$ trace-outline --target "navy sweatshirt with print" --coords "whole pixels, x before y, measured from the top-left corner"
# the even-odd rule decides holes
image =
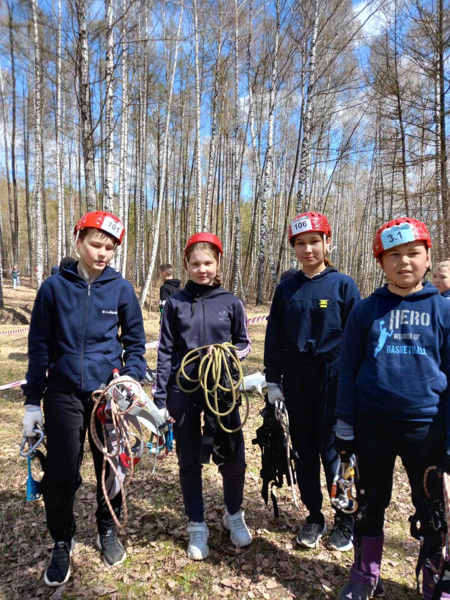
[[[404,297],[390,292],[386,285],[358,304],[350,314],[344,336],[341,358],[336,416],[353,426],[356,413],[380,415],[399,420],[430,421],[437,413],[441,399],[447,422],[447,438],[450,443],[449,393],[447,383],[450,373],[450,304],[432,284],[426,283],[422,290]]]
[[[264,355],[264,362],[266,370],[266,381],[279,384],[282,378],[285,352],[293,353],[301,362],[328,361],[338,357],[345,325],[349,314],[354,305],[362,298],[352,277],[339,273],[335,268],[329,267],[312,278],[299,271],[293,276],[282,281],[277,287],[271,308],[266,333]]]
[[[241,360],[247,356],[251,349],[251,344],[247,330],[247,319],[244,307],[238,298],[221,287],[199,286],[189,281],[186,287],[170,297],[165,304],[161,326],[158,352],[156,381],[154,388],[155,403],[159,406],[163,406],[167,395],[167,387],[171,375],[175,375],[180,366],[183,357],[191,350],[209,344],[230,342],[238,347],[237,354]],[[187,374],[192,376],[193,370],[188,369]]]
[[[128,375],[137,380],[144,379],[146,370],[145,349],[145,335],[141,310],[132,285],[111,267],[106,267],[102,274],[90,285],[77,273],[77,263],[73,263],[60,274],[44,281],[38,292],[32,313],[28,344],[29,365],[25,383],[22,387],[27,404],[39,404],[46,388],[71,393],[93,392],[110,379],[113,369],[119,369],[121,375]]]

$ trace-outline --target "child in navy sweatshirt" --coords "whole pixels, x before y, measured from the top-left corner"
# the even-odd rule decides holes
[[[322,506],[323,499],[320,478],[320,458],[323,462],[329,493],[340,463],[334,447],[335,409],[338,369],[343,331],[350,311],[361,298],[354,280],[338,272],[326,257],[331,241],[331,229],[326,216],[315,212],[307,212],[296,217],[289,227],[289,240],[303,269],[280,283],[275,292],[267,327],[264,354],[269,403],[285,402],[289,416],[292,445],[298,456],[296,469],[301,498],[309,513],[303,528],[297,537],[297,543],[308,548],[315,547],[326,530]],[[331,549],[351,550],[352,518],[336,510],[334,527],[327,544]]]
[[[126,232],[118,217],[106,212],[89,212],[79,220],[74,231],[78,261],[63,269],[60,275],[48,278],[41,286],[36,297],[31,319],[28,348],[29,365],[24,390],[26,410],[23,420],[23,435],[32,437],[35,424],[44,425],[40,404],[43,397],[47,446],[47,463],[41,486],[49,531],[55,542],[52,558],[44,576],[45,583],[52,587],[63,585],[70,577],[70,556],[73,550],[75,527],[73,508],[76,491],[81,483],[80,469],[83,455],[83,446],[93,407],[91,393],[110,380],[114,369],[139,381],[145,377],[145,337],[141,310],[132,285],[108,265]],[[97,479],[97,508],[96,515],[99,534],[97,541],[107,567],[122,563],[126,556],[124,548],[117,536],[116,528],[104,498],[101,483],[103,457],[88,433]],[[116,515],[120,515],[122,498],[120,493],[111,501]]]
[[[439,291],[442,296],[446,298],[450,298],[450,259],[445,259],[437,264],[433,270],[432,275],[432,282]]]
[[[204,560],[209,554],[208,539],[209,533],[204,518],[204,509],[202,491],[202,463],[209,462],[210,453],[214,452],[216,419],[205,410],[203,433],[201,429],[202,401],[202,390],[187,394],[176,385],[176,375],[184,356],[190,351],[206,345],[230,342],[238,347],[237,356],[242,360],[250,352],[251,346],[247,331],[245,311],[241,302],[232,294],[221,287],[219,268],[222,252],[222,244],[218,237],[210,233],[197,233],[189,239],[184,250],[185,264],[189,277],[186,287],[169,298],[165,304],[161,326],[154,397],[156,405],[161,408],[166,406],[171,418],[175,419],[174,428],[181,486],[186,514],[189,519],[189,541],[187,556],[193,560]],[[253,540],[245,522],[242,506],[246,463],[242,430],[234,434],[227,434],[232,452],[221,460],[220,470],[223,480],[225,511],[223,522],[226,528],[230,530],[231,541],[238,546],[248,546]],[[237,407],[229,416],[231,430],[241,424]],[[198,362],[185,369],[190,378],[197,377]]]
[[[448,414],[449,403],[447,382],[450,375],[450,305],[430,283],[421,283],[430,263],[431,238],[425,224],[411,218],[397,218],[383,225],[375,235],[373,246],[374,255],[385,273],[388,283],[356,306],[350,314],[344,336],[341,359],[337,405],[337,430],[336,447],[345,461],[352,452],[357,452],[360,475],[359,487],[362,510],[355,521],[354,534],[355,559],[351,571],[351,577],[338,596],[339,600],[369,600],[379,581],[383,544],[384,513],[390,502],[396,456],[400,456],[409,478],[413,503],[419,515],[426,500],[423,481],[425,469],[430,465],[443,463],[450,440],[448,424],[446,436],[444,414]],[[423,599],[450,598],[449,594],[434,596],[433,568],[440,557],[432,557],[423,568]]]

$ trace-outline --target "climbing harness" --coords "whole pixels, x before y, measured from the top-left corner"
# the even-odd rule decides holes
[[[339,472],[334,479],[331,490],[331,504],[338,510],[346,514],[353,514],[358,511],[359,505],[357,498],[356,484],[359,479],[359,474],[357,460],[355,454],[351,454],[349,462],[345,462],[341,461]]]
[[[261,493],[266,505],[268,505],[269,487],[275,518],[279,517],[278,501],[274,492],[274,487],[279,489],[283,487],[284,477],[291,488],[294,505],[299,508],[295,486],[296,482],[295,469],[295,462],[298,458],[297,452],[292,448],[290,434],[288,413],[284,401],[279,401],[274,405],[270,404],[266,395],[266,405],[260,414],[263,418],[263,424],[256,430],[256,437],[251,443],[260,445],[262,465],[260,472],[262,483]]]
[[[429,466],[424,473],[423,484],[427,500],[410,519],[412,536],[420,541],[421,545],[416,570],[417,589],[419,592],[419,578],[422,567],[426,567],[432,571],[435,584],[432,600],[440,600],[442,591],[450,593],[450,550],[449,546],[450,516],[450,476],[440,468],[436,466]],[[433,564],[433,558],[438,559],[434,561],[440,564]]]
[[[241,403],[241,396],[239,388],[243,382],[243,373],[240,361],[236,354],[237,348],[229,343],[207,345],[197,348],[187,353],[184,357],[176,376],[176,383],[180,390],[186,393],[193,393],[202,389],[206,409],[216,417],[219,427],[228,434],[236,433],[244,427],[249,415],[249,400],[244,386],[244,396],[246,403],[246,410],[244,418],[238,427],[231,429],[223,425],[223,419],[232,413]],[[186,373],[186,368],[190,366],[198,360],[198,378],[191,378]],[[192,388],[185,388],[180,381],[181,376],[191,384],[196,386]]]
[[[101,481],[105,501],[118,528],[125,528],[128,518],[125,487],[131,482],[135,467],[141,459],[146,445],[143,440],[142,427],[148,428],[152,439],[155,435],[158,440],[157,447],[153,453],[155,458],[152,473],[154,473],[159,454],[165,450],[169,451],[167,444],[172,448],[173,443],[167,422],[138,382],[127,376],[118,376],[117,370],[111,383],[92,393],[94,406],[91,416],[90,429],[93,441],[103,455],[103,461]],[[110,501],[120,493],[122,494],[123,519],[121,524],[115,514]],[[109,465],[109,474],[106,478],[106,466]],[[99,426],[102,432],[103,442],[99,435]]]
[[[41,496],[40,482],[33,478],[32,469],[32,463],[36,460],[39,462],[41,470],[45,472],[46,460],[46,456],[37,448],[44,441],[44,431],[38,427],[35,427],[33,431],[35,435],[32,437],[23,436],[20,448],[20,456],[27,459],[27,470],[28,474],[26,486],[26,497],[27,501],[39,500]],[[28,443],[28,450],[25,449]]]

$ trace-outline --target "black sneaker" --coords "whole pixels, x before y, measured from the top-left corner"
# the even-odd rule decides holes
[[[302,530],[296,539],[297,544],[309,548],[315,548],[319,542],[326,530],[326,526],[325,523],[318,523],[310,521],[310,517],[308,517]]]
[[[373,598],[384,598],[386,595],[382,579],[379,576],[377,583],[377,585],[373,593]]]
[[[350,519],[346,519],[336,516],[335,519],[335,525],[329,537],[327,547],[331,550],[337,550],[343,552],[351,550],[353,546],[352,539],[352,535],[353,521]]]
[[[65,540],[57,541],[55,543],[50,562],[44,574],[44,581],[47,586],[56,587],[63,585],[68,581],[71,572],[70,567],[70,556],[72,555],[75,544],[73,537],[70,541]]]
[[[126,558],[126,552],[122,544],[117,536],[117,530],[113,527],[98,533],[97,546],[102,552],[103,561],[106,566],[112,567],[123,562]]]

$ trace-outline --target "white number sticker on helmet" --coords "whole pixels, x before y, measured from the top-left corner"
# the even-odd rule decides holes
[[[112,235],[119,240],[123,230],[124,226],[120,223],[116,221],[110,216],[105,216],[105,217],[101,226],[102,230],[103,230]]]
[[[400,225],[396,225],[385,230],[381,234],[381,240],[383,245],[383,249],[386,250],[395,246],[406,243],[415,241],[414,233],[409,223],[404,223]]]
[[[295,220],[291,223],[291,227],[292,235],[296,235],[303,232],[309,231],[313,229],[311,222],[311,220],[307,217],[302,217],[300,218]]]

